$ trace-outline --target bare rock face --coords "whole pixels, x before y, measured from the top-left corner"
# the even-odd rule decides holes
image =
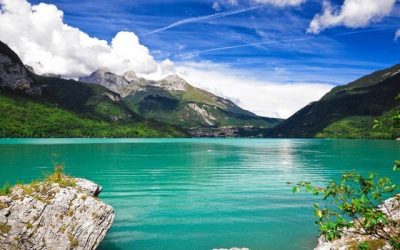
[[[6,196],[0,196],[0,249],[55,249],[59,250],[76,249],[95,249],[105,236],[112,224],[114,219],[114,213],[113,208],[99,200],[97,196],[102,190],[101,186],[84,179],[76,179],[68,177],[67,182],[57,183],[53,183],[44,181],[27,185],[18,185],[12,189],[12,192]]]
[[[189,86],[187,82],[177,75],[171,75],[158,82],[159,86],[167,90],[178,91],[185,91],[188,87]]]
[[[354,247],[363,242],[367,241],[373,243],[377,247],[373,249],[388,250],[394,249],[389,243],[379,239],[373,237],[368,235],[363,235],[363,230],[354,228],[349,228],[343,233],[341,238],[333,241],[327,241],[322,235],[319,239],[317,247],[313,250],[345,250],[356,249]],[[400,222],[400,195],[398,195],[385,201],[379,208],[392,220]]]
[[[32,79],[28,76],[26,68],[23,65],[16,62],[6,55],[0,54],[0,87],[3,88],[8,88],[8,89],[21,91],[31,95],[40,95],[41,91],[40,87],[32,87]]]

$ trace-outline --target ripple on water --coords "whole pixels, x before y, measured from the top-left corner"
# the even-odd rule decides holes
[[[320,184],[338,176],[346,170],[356,169],[362,172],[372,171],[392,176],[398,183],[400,177],[389,170],[393,160],[399,157],[400,143],[391,141],[305,140],[195,139],[77,139],[9,139],[0,141],[0,171],[7,175],[0,175],[0,182],[21,180],[26,181],[40,176],[42,172],[50,171],[53,155],[57,156],[56,160],[64,162],[68,173],[96,181],[105,188],[100,197],[114,207],[116,212],[115,223],[99,249],[210,249],[237,246],[253,249],[311,249],[316,243],[316,232],[313,222],[312,208],[313,198],[305,194],[291,194],[291,184],[301,180],[309,180]]]

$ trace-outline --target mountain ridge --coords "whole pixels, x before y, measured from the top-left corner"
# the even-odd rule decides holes
[[[391,135],[386,130],[385,135],[371,130],[375,119],[386,119],[386,114],[391,112],[398,107],[399,103],[396,98],[400,92],[400,65],[398,64],[386,69],[377,71],[360,78],[345,85],[335,87],[318,101],[310,103],[283,122],[268,132],[268,136],[275,137],[293,137],[298,138],[323,137],[344,138],[348,137],[357,138],[363,138],[362,134],[369,138],[388,138],[395,137],[395,134]],[[330,132],[324,134],[324,130],[329,128]]]
[[[105,72],[101,70],[97,70],[88,76],[79,78],[80,81],[103,85],[120,94],[130,107],[144,117],[157,120],[163,122],[180,126],[186,129],[201,128],[232,127],[251,127],[270,128],[281,122],[282,119],[262,117],[241,108],[228,99],[217,96],[207,91],[194,87],[177,75],[171,75],[158,81],[144,79],[137,77],[131,70],[132,77],[127,78],[125,73],[119,76],[111,72]]]

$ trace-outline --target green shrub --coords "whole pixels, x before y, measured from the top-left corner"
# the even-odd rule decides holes
[[[370,174],[366,177],[354,172],[344,173],[339,182],[332,181],[324,188],[312,186],[310,182],[300,182],[293,188],[293,192],[299,192],[303,187],[306,191],[316,195],[322,195],[323,199],[327,203],[324,207],[317,203],[314,205],[314,212],[317,218],[316,222],[322,235],[329,241],[340,238],[344,230],[351,227],[354,227],[377,239],[385,240],[396,248],[400,247],[400,231],[399,222],[392,219],[391,214],[387,215],[378,206],[383,204],[385,198],[393,196],[399,192],[399,188],[391,182],[390,178],[384,177],[379,177],[375,174]],[[398,206],[400,206],[400,196],[396,201]]]

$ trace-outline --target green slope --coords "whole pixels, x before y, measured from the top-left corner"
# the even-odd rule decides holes
[[[391,118],[400,112],[399,107],[385,113],[381,116],[377,117],[371,116],[355,116],[346,118],[338,121],[332,124],[327,127],[321,132],[316,134],[316,138],[331,138],[368,139],[392,139],[400,137],[400,129],[396,126]],[[383,125],[375,127],[376,121],[378,121]]]
[[[270,128],[280,123],[280,119],[260,117],[248,111],[242,109],[235,105],[229,100],[218,97],[207,92],[193,87],[189,85],[185,91],[170,91],[157,87],[147,87],[133,92],[124,99],[130,107],[144,117],[179,126],[184,128],[203,127],[222,127],[226,126],[243,127],[249,126],[263,128]]]
[[[336,87],[317,102],[311,103],[296,113],[291,117],[268,132],[268,136],[277,137],[317,137],[344,138],[396,138],[396,133],[391,131],[386,131],[384,127],[380,130],[371,131],[374,119],[381,119],[385,120],[387,116],[397,108],[400,104],[396,98],[400,91],[400,65],[396,65],[390,68],[370,74],[347,85]]]
[[[58,107],[54,107],[53,103],[48,103],[39,101],[9,93],[0,92],[0,126],[0,137],[6,138],[23,137],[37,138],[38,137],[161,137],[182,136],[183,134],[177,132],[169,127],[166,127],[164,132],[151,127],[152,125],[144,123],[127,124],[113,123],[97,119],[92,119]]]
[[[71,80],[66,80],[58,78],[50,77],[34,76],[35,84],[42,86],[42,94],[41,98],[54,102],[67,109],[79,113],[110,121],[139,122],[145,120],[130,109],[121,99],[119,95],[99,85],[83,83]]]

